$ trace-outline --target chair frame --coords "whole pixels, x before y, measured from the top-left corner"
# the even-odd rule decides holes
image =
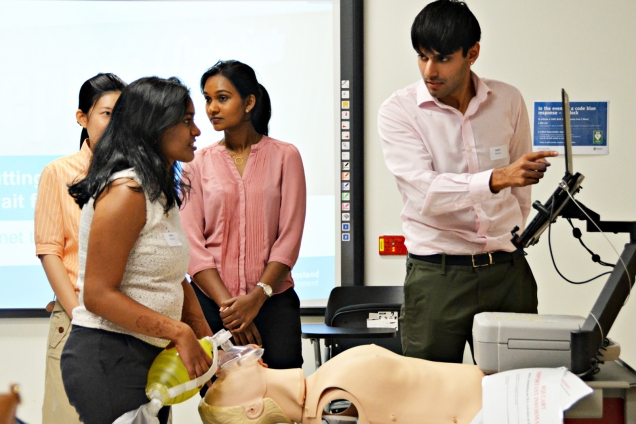
[[[366,310],[399,309],[403,301],[403,290],[401,286],[345,286],[334,288],[330,294],[325,313],[325,324],[302,324],[301,334],[303,338],[309,339],[314,346],[315,362],[316,369],[322,365],[322,356],[320,352],[320,339],[325,339],[325,360],[331,359],[333,351],[334,340],[341,339],[372,339],[396,337],[398,331],[394,328],[354,328],[333,326],[334,321],[340,314]]]

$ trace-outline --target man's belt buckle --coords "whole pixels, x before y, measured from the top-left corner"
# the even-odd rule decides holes
[[[489,262],[484,264],[476,264],[475,261],[475,255],[471,255],[472,263],[473,268],[482,267],[488,266],[493,264],[493,261],[492,256],[490,252],[487,253],[489,260]]]

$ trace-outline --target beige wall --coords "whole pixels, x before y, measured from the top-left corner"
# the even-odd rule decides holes
[[[585,175],[584,189],[577,198],[607,220],[636,220],[633,183],[636,173],[631,161],[636,157],[636,145],[631,134],[635,132],[636,122],[632,117],[636,80],[632,75],[636,65],[636,41],[632,23],[636,17],[636,2],[617,0],[535,0],[531,1],[474,0],[468,2],[481,24],[483,33],[481,55],[473,69],[480,75],[505,81],[519,87],[530,111],[534,100],[557,101],[561,87],[567,88],[573,101],[610,100],[609,135],[610,155],[600,157],[575,157],[576,169]],[[377,253],[377,236],[385,234],[401,234],[401,203],[393,179],[384,166],[376,129],[376,115],[381,102],[394,91],[418,79],[415,55],[410,45],[409,32],[412,19],[427,2],[408,0],[365,0],[365,76],[366,140],[365,144],[366,276],[369,285],[402,284],[404,273],[404,257],[380,257]],[[22,384],[24,401],[18,413],[26,422],[36,423],[41,421],[40,408],[43,390],[45,345],[48,322],[44,319],[0,320],[0,392],[13,380]],[[587,315],[605,279],[583,286],[571,286],[559,278],[551,265],[546,234],[538,245],[528,249],[528,258],[539,283],[540,313]],[[560,219],[553,230],[553,244],[558,265],[570,278],[583,279],[600,271],[592,265],[587,254],[570,235],[568,223]],[[623,347],[623,358],[632,365],[636,364],[636,339],[633,335],[636,307],[632,298],[623,309],[610,333]],[[559,157],[541,184],[533,191],[533,199],[544,201],[554,189],[564,170]],[[614,254],[600,234],[584,234],[585,241],[607,261],[615,262]],[[197,422],[196,398],[175,408],[175,423]],[[626,235],[610,235],[610,239],[619,251],[628,239]],[[305,344],[306,372],[311,372],[313,361],[310,345]]]

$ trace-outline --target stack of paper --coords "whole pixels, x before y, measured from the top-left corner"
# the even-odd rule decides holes
[[[563,424],[563,412],[571,407],[574,403],[593,392],[583,381],[565,368],[533,368],[512,370],[484,377],[482,381],[482,411],[472,420],[471,424]]]

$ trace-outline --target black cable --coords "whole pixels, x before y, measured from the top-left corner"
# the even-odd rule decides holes
[[[550,219],[548,227],[548,241],[550,254],[552,262],[554,267],[557,272],[563,279],[572,284],[578,285],[587,283],[599,278],[604,275],[611,274],[609,271],[598,275],[594,277],[584,281],[578,282],[572,281],[564,276],[560,271],[557,266],[554,257],[551,244],[551,229],[554,207],[554,198],[552,202],[551,201],[550,215],[548,219]]]
[[[592,257],[592,261],[604,266],[610,267],[614,267],[616,265],[609,263],[605,262],[601,260],[600,255],[596,254],[590,249],[585,244],[582,239],[582,234],[580,229],[574,226],[570,218],[566,218],[573,230],[573,237],[579,240],[580,244],[589,252]]]

